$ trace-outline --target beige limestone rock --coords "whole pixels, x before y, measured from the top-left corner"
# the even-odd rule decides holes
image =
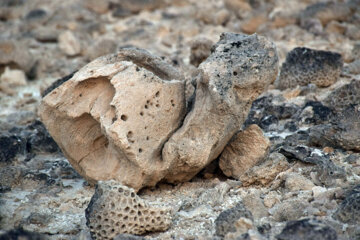
[[[98,58],[81,69],[70,79],[44,97],[39,109],[39,115],[49,131],[70,162],[79,173],[87,179],[91,181],[114,179],[137,190],[145,186],[152,186],[162,179],[169,166],[169,162],[164,161],[161,156],[161,149],[170,136],[181,124],[185,111],[184,81],[182,75],[169,65],[160,59],[143,50],[137,49],[123,49],[119,53]]]
[[[59,48],[68,56],[73,56],[78,55],[81,51],[81,45],[79,39],[70,31],[65,31],[59,35],[58,40]]]
[[[238,179],[249,169],[263,161],[268,153],[270,145],[270,141],[263,134],[262,130],[256,124],[251,125],[243,131],[241,131],[235,135],[225,148],[220,157],[219,164],[221,169],[225,175],[233,178]]]
[[[277,73],[278,60],[275,47],[270,41],[255,34],[250,36],[241,34],[225,33],[220,36],[220,41],[214,46],[212,54],[199,66],[200,72],[197,78],[197,86],[194,106],[187,115],[181,128],[176,131],[165,145],[162,152],[163,161],[172,163],[171,167],[172,171],[164,178],[170,182],[187,181],[213,160],[218,157],[233,135],[238,131],[245,120],[252,102],[275,80]]]

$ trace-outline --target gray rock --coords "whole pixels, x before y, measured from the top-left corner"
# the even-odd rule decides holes
[[[340,76],[343,64],[343,61],[341,55],[337,53],[328,51],[322,51],[301,47],[297,47],[288,53],[286,59],[281,68],[280,75],[275,84],[278,89],[294,88],[299,85],[301,86],[305,86],[311,83],[315,84],[319,87],[326,87],[337,81]]]
[[[350,191],[344,200],[343,200],[334,214],[333,217],[334,218],[341,221],[345,223],[354,224],[360,224],[360,185],[358,185]]]
[[[338,148],[342,148],[348,150],[353,150],[360,151],[360,110],[358,106],[351,106],[336,115],[332,120],[332,124],[326,124],[314,126],[310,130],[309,136],[310,136],[309,140],[311,144],[323,146],[329,146]]]
[[[280,234],[275,237],[279,240],[337,240],[337,234],[335,230],[318,220],[314,219],[304,219],[300,220],[287,222],[285,227]]]
[[[224,237],[227,233],[232,232],[236,232],[237,228],[236,230],[235,222],[241,218],[247,218],[253,221],[253,217],[251,212],[245,208],[245,206],[240,202],[234,207],[230,209],[226,210],[221,213],[220,214],[215,221],[216,235],[220,237]]]
[[[355,79],[350,82],[350,83],[338,88],[333,91],[325,98],[324,103],[325,105],[330,107],[338,111],[341,111],[351,105],[355,105],[360,103],[360,81]]]

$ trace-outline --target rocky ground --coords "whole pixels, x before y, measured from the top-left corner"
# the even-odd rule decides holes
[[[240,165],[222,173],[222,157],[214,161],[188,182],[177,184],[160,183],[155,187],[142,189],[138,194],[145,201],[171,209],[173,216],[169,229],[163,232],[147,233],[141,237],[149,239],[360,239],[360,58],[360,2],[355,0],[320,3],[314,0],[291,1],[281,0],[256,1],[250,0],[199,1],[195,0],[166,1],[158,0],[117,1],[75,0],[54,1],[38,0],[1,0],[0,5],[0,234],[17,235],[33,233],[33,239],[90,239],[90,232],[86,224],[85,210],[96,190],[73,169],[39,119],[37,109],[46,88],[58,79],[73,73],[97,57],[131,46],[143,48],[160,57],[184,73],[188,87],[197,73],[197,66],[209,56],[212,45],[216,43],[223,32],[256,33],[275,43],[280,62],[278,79],[253,104],[243,127],[253,129],[254,123],[262,129],[268,145],[257,164],[242,172]],[[297,46],[340,53],[315,53],[302,48],[287,54]],[[250,147],[245,158],[256,159],[257,150]],[[315,60],[311,69],[301,66]],[[300,54],[308,52],[302,64]]]

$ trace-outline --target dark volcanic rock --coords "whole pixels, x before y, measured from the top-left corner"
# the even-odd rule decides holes
[[[253,220],[253,217],[251,212],[245,208],[245,206],[240,202],[234,207],[230,209],[226,210],[221,213],[220,214],[215,221],[216,235],[220,237],[224,237],[227,233],[232,232],[236,232],[236,228],[234,223],[238,220],[243,217],[246,218]]]
[[[17,154],[24,154],[26,150],[26,140],[18,136],[6,132],[4,133],[0,133],[0,163],[3,162],[10,162],[15,158]]]
[[[337,234],[334,229],[315,219],[304,219],[296,221],[288,221],[285,227],[280,234],[275,237],[279,240],[337,240]]]
[[[31,10],[26,16],[25,19],[28,20],[33,20],[40,19],[46,16],[47,14],[45,10],[41,9],[33,9],[35,10]]]
[[[27,148],[28,152],[50,152],[48,153],[60,152],[60,150],[57,144],[50,135],[41,121],[36,120],[25,129],[31,133],[26,137],[27,141]]]
[[[360,224],[360,185],[357,185],[356,187],[351,190],[343,201],[339,206],[339,207],[333,216],[334,218],[339,220],[345,223],[354,224]]]
[[[326,87],[337,81],[340,76],[343,64],[343,61],[341,55],[337,53],[328,51],[321,51],[302,47],[298,47],[289,52],[281,68],[280,75],[275,84],[278,89],[294,88],[299,85],[304,86],[311,83],[315,84],[320,87]]]
[[[329,146],[337,148],[342,148],[347,150],[351,150],[360,151],[360,111],[359,107],[355,106],[350,106],[342,112],[337,114],[334,118],[331,119],[331,124],[324,124],[315,126],[310,129],[309,140],[310,144],[320,146]]]
[[[356,105],[360,104],[360,81],[354,79],[350,83],[343,86],[331,92],[328,96],[324,101],[324,104],[329,107],[332,108],[337,109],[335,110],[340,111],[346,108],[351,105]]]
[[[44,240],[46,239],[45,236],[38,233],[31,232],[21,229],[16,229],[5,232],[4,234],[0,235],[0,240]]]

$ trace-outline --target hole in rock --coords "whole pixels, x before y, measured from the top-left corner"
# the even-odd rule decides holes
[[[140,154],[143,150],[141,148],[138,149],[138,150]]]
[[[160,93],[158,90],[155,95],[155,97],[159,97]]]
[[[140,115],[143,116],[145,114],[142,112],[140,112]]]
[[[161,106],[158,104],[156,104],[156,107],[159,108]]]
[[[234,76],[237,76],[237,72],[235,70],[233,73]]]
[[[121,115],[121,120],[126,121],[128,118],[126,115]]]

